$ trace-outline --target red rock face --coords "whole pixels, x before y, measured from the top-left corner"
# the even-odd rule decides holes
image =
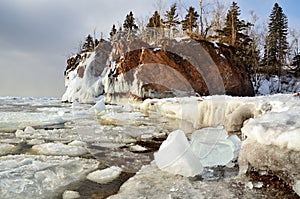
[[[139,49],[136,40],[132,51],[129,45],[128,50],[126,53],[123,46],[122,50],[121,57],[115,59],[117,67],[112,79],[114,87],[117,83],[131,85],[132,82],[137,79],[141,82],[140,88],[143,92],[131,93],[142,98],[152,97],[151,95],[147,95],[147,91],[152,90],[159,94],[153,97],[166,97],[176,96],[176,93],[172,93],[172,89],[186,92],[191,94],[195,92],[201,95],[224,94],[236,96],[254,96],[254,91],[245,67],[234,54],[234,49],[226,45],[218,44],[218,45],[205,41],[198,41],[187,39],[179,42],[172,40],[164,40],[160,41],[160,49],[151,48],[149,45],[142,43]],[[125,78],[122,83],[117,81],[121,75]],[[132,92],[125,89],[123,93]],[[116,92],[122,93],[120,90]]]

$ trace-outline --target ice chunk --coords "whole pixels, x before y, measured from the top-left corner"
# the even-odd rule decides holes
[[[154,153],[154,156],[156,164],[160,169],[174,174],[179,174],[185,176],[194,176],[202,173],[203,169],[202,165],[199,159],[193,152],[190,147],[190,145],[183,131],[179,130],[170,133],[168,137],[161,145],[158,152]]]
[[[104,112],[106,110],[105,101],[104,103],[104,98],[101,98],[92,108],[96,114],[100,114]]]
[[[87,179],[100,184],[105,184],[110,182],[117,178],[118,178],[122,171],[122,169],[116,166],[113,166],[102,170],[98,170],[91,173],[87,175]]]
[[[16,148],[14,145],[5,143],[0,143],[0,156],[5,155],[15,150]]]
[[[227,138],[232,141],[235,147],[234,154],[234,159],[232,160],[236,160],[238,157],[241,146],[241,142],[240,138],[236,135],[231,135]]]
[[[134,145],[129,147],[130,151],[135,152],[141,152],[149,150],[148,149],[139,145]]]
[[[74,191],[67,190],[65,191],[64,192],[62,196],[62,199],[73,199],[80,198],[80,194],[78,192]]]
[[[48,155],[63,155],[74,156],[78,156],[83,155],[88,153],[87,149],[86,148],[81,146],[67,145],[60,143],[43,143],[45,144],[36,145],[31,148],[39,154]]]
[[[253,184],[250,180],[249,182],[245,183],[245,188],[253,189]]]
[[[222,127],[216,128],[206,128],[199,130],[195,131],[192,135],[191,142],[191,149],[197,156],[200,160],[203,166],[208,167],[220,165],[226,165],[234,158],[235,146],[234,144],[228,137],[227,131]]]
[[[300,138],[300,128],[299,111],[300,111],[299,107],[293,107],[288,110],[281,112],[273,112],[267,113],[259,118],[251,119],[245,125],[242,129],[242,133],[250,139],[256,140],[260,143],[266,145],[275,145],[281,148],[286,148],[290,150],[300,151],[300,144],[299,146]]]
[[[300,180],[297,180],[294,185],[293,188],[293,189],[298,195],[299,197],[300,195]]]

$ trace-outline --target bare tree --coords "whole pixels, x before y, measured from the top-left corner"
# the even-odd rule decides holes
[[[164,0],[156,0],[153,4],[154,9],[157,10],[160,15],[163,16],[164,13],[166,9],[166,4]]]
[[[199,34],[201,38],[205,39],[209,36],[212,36],[216,30],[218,30],[222,28],[224,24],[226,13],[228,7],[229,6],[223,2],[225,1],[217,0],[209,1],[205,2],[204,0],[200,0],[199,3],[200,7],[199,26]]]
[[[300,34],[300,30],[294,29],[290,29],[289,34],[291,38],[290,37],[291,42],[289,48],[289,57],[288,59],[291,64],[293,57],[299,54],[299,42]]]
[[[203,17],[203,13],[204,9],[203,8],[203,0],[200,0],[200,7],[199,20],[200,34],[202,37],[204,34],[204,28]]]

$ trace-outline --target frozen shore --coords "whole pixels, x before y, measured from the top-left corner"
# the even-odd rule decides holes
[[[278,193],[277,197],[298,197],[292,190],[299,194],[299,161],[300,125],[299,121],[300,97],[292,94],[279,94],[271,96],[247,97],[214,96],[202,98],[193,97],[145,100],[144,103],[119,105],[89,104],[61,104],[59,99],[9,98],[1,98],[0,107],[0,147],[1,151],[0,164],[0,192],[1,198],[31,198],[36,197],[43,198],[59,198],[63,196],[67,198],[68,194],[83,197],[107,197],[114,194],[111,198],[136,198],[140,197],[157,198],[156,196],[201,198],[224,196],[231,198],[254,198],[269,197]],[[160,170],[155,162],[153,153],[157,152],[162,142],[175,130],[182,129],[190,142],[193,132],[201,128],[223,126],[229,134],[239,136],[242,141],[238,159],[230,167],[224,166],[203,167],[203,174],[192,177],[185,177]],[[267,188],[273,185],[271,181],[266,180],[258,180],[248,173],[253,170],[265,174],[260,177],[265,179],[268,170],[273,175],[288,176],[284,181],[280,180],[279,189]],[[94,183],[85,177],[89,174],[96,171],[97,175],[105,174],[105,184]],[[105,187],[109,190],[115,190],[106,195],[102,191]]]

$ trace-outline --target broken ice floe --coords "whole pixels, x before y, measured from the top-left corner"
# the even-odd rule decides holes
[[[234,159],[235,155],[235,151],[238,150],[235,145],[231,139],[229,139],[227,131],[222,127],[216,128],[206,128],[195,131],[192,135],[191,140],[191,146],[192,150],[197,156],[200,160],[203,166],[206,167],[219,166],[217,165],[224,166],[231,162],[230,161]]]
[[[84,159],[76,157],[59,156],[27,155],[10,155],[8,156],[0,157],[0,194],[2,199],[9,198],[19,199],[28,198],[54,198],[59,196],[67,185],[84,179],[87,174],[93,170],[97,169],[99,162],[91,159]]]
[[[62,196],[62,199],[73,199],[80,198],[80,194],[78,192],[69,190],[68,190],[64,191],[64,192]]]
[[[72,143],[68,144],[68,145],[61,143],[43,143],[45,144],[41,144],[33,146],[32,149],[34,151],[38,154],[47,155],[61,155],[76,156],[80,156],[88,153],[87,149],[84,146],[72,145]]]
[[[179,130],[172,132],[168,137],[162,144],[158,152],[155,153],[154,156],[157,166],[161,169],[167,171],[171,173],[178,174],[185,176],[193,176],[201,174],[203,170],[203,167],[209,167],[221,165],[223,166],[228,164],[237,157],[238,149],[239,151],[240,141],[237,137],[232,137],[230,140],[226,131],[223,127],[218,127],[216,128],[206,128],[196,131],[192,134],[191,143],[189,143],[183,131]]]
[[[118,178],[122,171],[121,167],[113,166],[102,170],[98,170],[91,173],[87,175],[87,179],[94,182],[101,184],[105,184],[110,182],[117,178]]]
[[[8,154],[14,151],[15,149],[16,151],[16,147],[14,145],[5,143],[0,143],[0,156]]]
[[[202,173],[203,169],[202,165],[199,159],[193,152],[190,147],[190,145],[183,131],[177,130],[178,131],[173,131],[161,145],[158,152],[154,153],[154,157],[157,165],[159,169],[175,174],[179,174],[185,176],[193,176],[198,175]]]

